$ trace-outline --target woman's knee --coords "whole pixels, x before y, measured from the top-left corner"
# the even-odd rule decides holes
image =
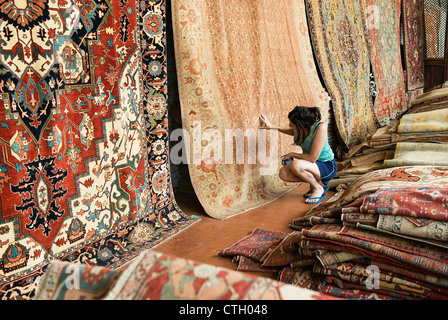
[[[282,167],[279,171],[279,178],[284,181],[288,181],[290,175],[288,174],[288,170],[284,167]]]
[[[300,173],[304,171],[306,167],[304,161],[300,160],[295,160],[290,164],[290,168],[293,173],[295,174]]]

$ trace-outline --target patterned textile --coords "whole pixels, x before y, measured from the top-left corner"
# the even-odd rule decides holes
[[[402,134],[428,134],[434,135],[437,134],[443,134],[448,133],[448,108],[443,108],[441,109],[417,113],[407,114],[402,117],[399,124],[397,133]]]
[[[319,292],[327,292],[327,294],[332,296],[345,299],[368,300],[392,300],[392,297],[367,290],[359,286],[347,286],[347,283],[343,281],[335,279],[335,277],[325,276],[315,273],[311,270],[290,268],[284,268],[280,274],[279,279],[282,282],[303,288],[307,288]]]
[[[224,257],[233,257],[232,261],[238,263],[237,271],[278,272],[286,266],[309,266],[314,264],[316,260],[311,251],[301,250],[298,245],[303,235],[299,232],[293,232],[289,234],[260,228],[255,228],[253,232],[248,236],[238,241],[230,247],[218,252],[218,255]]]
[[[365,198],[360,208],[361,212],[366,213],[394,215],[419,218],[440,221],[448,221],[448,188],[430,187],[407,187],[403,188],[383,188]]]
[[[88,268],[76,269],[77,265],[67,264],[57,262],[50,265],[44,280],[38,291],[36,299],[43,300],[69,300],[84,297],[93,299],[116,300],[271,300],[333,300],[334,298],[304,289],[289,285],[270,279],[251,275],[205,264],[148,251],[143,253],[116,279],[112,279],[112,271],[105,268],[96,268],[92,270]],[[79,287],[67,288],[67,278],[65,274],[71,267],[78,273]],[[105,292],[101,287],[108,288]]]
[[[393,167],[423,165],[448,165],[447,157],[448,129],[447,123],[448,117],[448,111],[446,98],[436,102],[430,100],[422,104],[415,105],[406,111],[399,120],[392,125],[384,127],[378,130],[366,144],[372,149],[384,141],[385,146],[389,146],[383,155],[380,150],[369,154],[372,158],[376,155],[384,159],[381,163],[383,167]],[[354,168],[347,166],[339,172],[340,175],[345,174],[350,170],[355,169],[355,163],[358,157],[362,159],[367,156],[362,156],[367,150],[361,150],[364,146],[361,145],[358,150],[353,150],[357,156],[350,158],[350,163]]]
[[[400,275],[405,278],[412,279],[418,283],[423,283],[428,286],[433,288],[433,292],[443,293],[447,296],[448,290],[448,278],[436,277],[423,273],[414,271],[409,269],[406,269],[395,266],[392,264],[380,262],[380,261],[363,258],[362,263],[366,265],[374,265],[384,272]]]
[[[372,16],[367,16],[367,28],[369,48],[377,95],[375,95],[374,108],[375,115],[381,127],[389,124],[390,120],[395,118],[406,110],[405,87],[400,47],[400,24],[401,0],[367,0],[367,9],[372,7],[376,8],[378,12],[370,14],[376,14],[379,19],[374,25],[369,25],[369,19]],[[365,11],[369,14],[369,9]]]
[[[431,111],[447,108],[448,106],[448,98],[441,98],[443,99],[439,99],[436,101],[430,101],[420,104],[411,106],[406,112],[405,114],[417,113]]]
[[[238,241],[231,246],[219,252],[218,251],[218,255],[223,257],[226,256],[244,256],[253,259],[257,261],[261,261],[263,257],[267,254],[269,249],[280,244],[287,234],[281,232],[269,230],[261,228],[255,228],[251,234]]]
[[[312,253],[316,255],[316,256],[323,267],[327,267],[333,265],[343,262],[352,260],[356,260],[362,258],[362,255],[355,253],[339,251],[323,250],[316,250]]]
[[[448,166],[448,144],[430,143],[408,142],[400,142],[402,143],[397,143],[393,159],[384,159],[384,167],[398,167],[416,165],[439,165]]]
[[[376,225],[377,228],[383,230],[399,234],[412,236],[420,238],[430,239],[442,241],[448,241],[448,222],[426,219],[419,219],[399,216],[387,215],[378,215],[378,221]],[[448,244],[443,244],[447,247],[448,247]]]
[[[444,143],[444,144],[448,143],[448,132],[446,133],[439,133],[441,134],[436,133],[432,134],[433,133],[425,134],[418,133],[414,134],[403,134],[393,133],[392,135],[392,139],[395,143],[408,141],[406,142],[417,142],[438,143]]]
[[[410,109],[412,105],[412,101],[416,99],[416,97],[420,95],[424,92],[424,88],[420,88],[411,91],[407,91],[405,94],[406,98],[406,109]],[[408,81],[409,83],[409,80]]]
[[[448,166],[410,166],[408,167],[397,167],[374,171],[366,174],[356,180],[341,194],[335,199],[330,199],[327,203],[322,203],[314,207],[307,213],[305,217],[298,218],[293,221],[292,225],[297,227],[304,226],[309,226],[310,220],[317,220],[321,218],[334,219],[335,217],[339,218],[340,214],[352,207],[356,210],[362,203],[363,199],[381,189],[402,188],[409,188],[413,187],[424,188],[448,188]]]
[[[406,72],[406,87],[408,92],[416,89],[423,88],[424,84],[424,64],[423,60],[424,56],[423,49],[423,14],[424,0],[402,0],[402,15],[403,25],[404,47],[404,56],[403,54]]]
[[[286,125],[288,112],[298,105],[320,107],[324,118],[328,117],[329,99],[320,82],[315,66],[308,33],[304,4],[300,1],[286,0],[206,0],[172,0],[173,22],[176,59],[183,125],[192,146],[190,153],[190,175],[194,189],[206,212],[214,218],[224,219],[270,202],[290,190],[294,186],[282,182],[278,177],[281,155],[292,151],[292,139],[274,131],[258,130],[259,125],[258,116],[262,110],[273,123]],[[255,150],[257,141],[259,145],[258,156]],[[268,143],[264,143],[266,134]],[[245,133],[249,137],[244,140]]]
[[[370,69],[369,58],[366,36],[364,32],[364,22],[363,17],[365,8],[357,1],[325,0],[307,0],[308,17],[313,45],[318,63],[328,91],[331,97],[337,130],[343,142],[349,148],[365,139],[367,135],[372,134],[377,128],[376,120],[372,110],[370,95],[370,82],[369,73]]]
[[[381,290],[385,294],[403,299],[446,299],[448,298],[446,289],[441,295],[439,292],[435,292],[434,287],[419,282],[401,275],[393,273],[383,269],[378,276],[378,286],[379,288],[374,291],[380,292]],[[361,262],[356,261],[339,263],[326,267],[315,265],[312,271],[316,274],[327,276],[335,277],[349,283],[361,285],[364,288],[366,288],[366,282],[372,274],[367,269],[369,265],[364,263],[361,259]]]
[[[448,97],[448,88],[445,84],[440,87],[435,88],[425,92],[415,98],[411,103],[412,106],[416,106],[429,102],[434,102],[432,103],[445,99],[445,101]]]
[[[165,67],[164,0],[138,2],[117,0],[45,1],[10,1],[0,7],[1,38],[0,47],[1,94],[0,131],[0,296],[4,299],[28,299],[34,295],[36,286],[49,262],[54,259],[116,268],[136,256],[141,250],[149,248],[192,223],[178,208],[172,196],[168,166]]]
[[[110,290],[123,272],[104,267],[81,265],[59,261],[52,261],[47,270],[38,288],[37,293],[32,299],[37,300],[101,300]]]
[[[435,181],[435,187],[430,182],[425,186],[419,187],[418,180],[410,182],[408,187],[397,182],[396,187],[388,188],[375,188],[370,190],[366,196],[364,190],[359,198],[337,206],[329,210],[316,212],[312,215],[296,219],[293,223],[294,229],[300,229],[322,224],[330,224],[341,223],[348,226],[353,226],[377,232],[389,232],[398,236],[422,242],[444,248],[448,247],[447,243],[442,242],[447,240],[448,221],[447,200],[447,186],[443,184],[443,180]],[[431,173],[434,180],[440,172],[435,171]],[[350,194],[341,194],[341,200]],[[363,190],[362,186],[358,185],[357,188]]]
[[[280,281],[299,283],[303,287],[345,298],[366,299],[448,299],[448,271],[447,240],[448,214],[446,201],[448,188],[448,166],[409,166],[373,171],[356,180],[343,192],[333,200],[315,207],[304,217],[295,219],[291,226],[302,232],[302,239],[298,245],[303,250],[312,251],[318,260],[308,272],[287,267],[280,272]],[[351,264],[359,262],[359,258],[370,261],[364,265],[380,268],[380,287],[373,290],[366,290],[364,277],[359,265],[355,268]]]
[[[233,262],[238,264],[236,271],[251,272],[268,272],[275,273],[279,270],[275,268],[266,268],[261,265],[261,262],[252,259],[244,256],[237,256],[232,259],[232,263]]]
[[[261,258],[257,257],[262,266],[275,266],[279,270],[279,280],[291,284],[337,297],[351,299],[448,299],[448,254],[446,242],[447,228],[446,196],[448,188],[448,167],[407,167],[391,170],[382,170],[381,174],[370,173],[370,178],[352,187],[352,192],[342,194],[329,206],[321,206],[320,211],[295,220],[292,227],[301,230],[287,235],[281,241],[271,242],[271,249],[263,245],[263,252],[268,252]],[[379,268],[378,288],[366,288],[366,282],[371,274],[367,274],[367,266]],[[354,196],[353,191],[361,192]],[[398,187],[390,188],[394,183]],[[381,188],[381,184],[389,187]]]
[[[359,212],[353,212],[345,213],[345,212],[341,214],[341,221],[342,221],[344,225],[351,225],[353,226],[359,224],[372,226],[376,226],[378,223],[379,218],[378,215],[367,213],[361,213],[359,208]]]
[[[285,236],[281,242],[274,249],[269,251],[266,255],[262,257],[261,261],[263,267],[276,267],[288,265],[293,263],[298,262],[297,260],[303,261],[303,259],[297,259],[297,254],[299,251],[299,246],[296,244],[301,241],[302,234],[299,232],[294,232]],[[305,259],[306,261],[310,260],[309,257],[313,255],[309,254]]]
[[[425,45],[425,57],[435,59],[444,58],[445,54],[445,47],[446,33],[445,33],[447,13],[446,12],[446,3],[435,0],[425,0],[424,7]]]
[[[303,231],[303,246],[306,247],[313,245],[317,245],[332,250],[348,251],[361,254],[366,257],[425,273],[439,276],[448,277],[448,257],[446,249],[429,246],[423,243],[386,234],[379,234],[379,233],[346,226],[327,224],[322,224]]]

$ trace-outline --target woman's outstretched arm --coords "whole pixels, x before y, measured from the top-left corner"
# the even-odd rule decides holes
[[[284,127],[274,126],[267,118],[262,112],[259,117],[260,123],[260,128],[262,129],[277,130],[282,133],[289,135],[294,136],[294,130],[288,127]]]

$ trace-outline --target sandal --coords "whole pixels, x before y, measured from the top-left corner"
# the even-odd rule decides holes
[[[304,198],[309,198],[312,192],[310,189],[308,192],[303,195]],[[323,186],[324,192],[325,193],[330,189],[326,186]]]
[[[325,192],[319,197],[310,197],[306,199],[308,200],[305,200],[305,203],[311,205],[318,204],[326,197],[326,193]],[[309,202],[309,200],[319,200],[315,202]]]

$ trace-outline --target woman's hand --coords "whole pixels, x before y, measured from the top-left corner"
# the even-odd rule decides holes
[[[285,157],[286,159],[284,160],[289,159],[294,159],[295,157],[294,158],[295,153],[291,152],[285,155]]]
[[[271,123],[263,113],[260,113],[259,119],[260,123],[260,128],[265,129],[272,129],[273,127],[272,123]]]
[[[279,127],[272,124],[267,118],[265,114],[261,113],[260,112],[259,121],[259,128],[262,129],[278,130],[280,132],[287,135],[294,136],[294,130],[288,127]]]
[[[281,159],[282,165],[285,166],[292,162],[293,160],[290,156],[289,154],[286,154],[282,156]]]

